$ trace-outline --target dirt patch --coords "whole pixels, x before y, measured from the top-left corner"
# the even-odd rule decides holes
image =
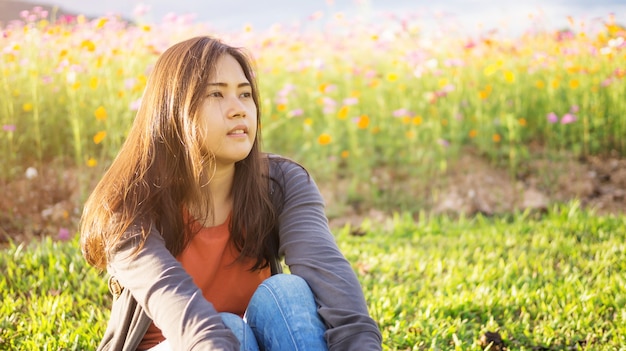
[[[626,214],[626,160],[615,156],[600,157],[594,156],[581,159],[569,156],[545,158],[538,157],[524,165],[523,170],[513,174],[507,169],[495,165],[484,158],[467,151],[458,160],[451,162],[446,172],[432,181],[427,187],[418,185],[419,181],[405,178],[404,183],[396,193],[411,198],[420,199],[422,209],[429,213],[443,214],[452,216],[481,214],[491,216],[526,210],[542,213],[555,204],[578,200],[583,208],[592,209],[599,214]],[[360,225],[364,218],[381,221],[391,209],[385,211],[361,206],[346,206],[340,202],[347,196],[339,190],[347,187],[334,185],[330,186],[321,184],[322,193],[330,208],[337,207],[343,210],[331,211],[331,226],[342,226],[349,223],[356,226]],[[398,179],[387,179],[387,182],[398,182]],[[332,216],[335,211],[341,215]]]
[[[79,212],[79,176],[81,172],[75,169],[66,167],[56,162],[52,162],[44,167],[29,167],[23,172],[23,176],[18,177],[12,181],[0,180],[0,187],[4,199],[0,203],[0,243],[5,243],[11,238],[18,243],[42,236],[50,236],[62,239],[67,239],[76,231]]]
[[[480,213],[487,215],[497,215],[519,210],[545,211],[552,205],[578,199],[583,207],[593,209],[600,214],[626,214],[626,160],[618,157],[589,157],[582,160],[570,157],[546,159],[538,158],[527,164],[521,174],[513,175],[506,169],[498,167],[477,155],[467,152],[458,160],[450,163],[447,171],[426,187],[414,185],[423,182],[414,179],[398,177],[391,179],[388,172],[375,172],[374,181],[368,186],[381,187],[385,184],[393,184],[407,197],[420,199],[421,209],[430,213],[471,216]],[[12,181],[0,180],[0,188],[3,198],[0,204],[0,244],[12,240],[18,242],[28,241],[43,236],[49,236],[62,240],[71,238],[77,230],[81,204],[102,174],[98,169],[77,169],[55,161],[42,167],[26,170]],[[364,200],[351,198],[347,193],[348,179],[318,184],[326,201],[331,227],[335,228],[350,224],[354,227],[356,235],[364,217],[376,222],[383,221],[392,212],[398,210],[391,199],[387,207],[369,205]]]

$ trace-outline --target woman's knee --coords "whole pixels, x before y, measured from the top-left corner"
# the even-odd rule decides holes
[[[262,282],[261,286],[271,291],[279,291],[280,289],[281,293],[290,292],[295,295],[306,294],[312,294],[311,290],[307,282],[302,278],[296,275],[288,274],[276,274]]]

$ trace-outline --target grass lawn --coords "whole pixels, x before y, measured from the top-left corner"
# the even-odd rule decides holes
[[[504,218],[452,219],[422,216],[417,222],[407,215],[398,215],[384,223],[365,221],[359,229],[347,227],[335,229],[338,243],[351,262],[361,281],[373,316],[380,326],[384,337],[384,350],[483,350],[485,339],[494,340],[491,350],[498,349],[499,341],[511,350],[619,350],[626,344],[626,217],[607,217],[580,210],[575,204],[550,210],[541,217],[519,214]],[[0,350],[79,350],[94,349],[105,327],[110,303],[105,277],[86,265],[81,256],[77,241],[59,242],[46,239],[31,245],[13,245],[0,251],[0,295]]]

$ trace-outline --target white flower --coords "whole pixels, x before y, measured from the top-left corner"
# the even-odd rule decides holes
[[[33,179],[38,176],[38,172],[34,167],[30,167],[26,169],[25,176],[28,179]]]

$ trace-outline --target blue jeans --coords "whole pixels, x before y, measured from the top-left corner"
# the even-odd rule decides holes
[[[318,313],[313,294],[306,282],[298,276],[285,274],[279,274],[266,279],[257,289],[253,295],[243,318],[231,313],[221,313],[224,324],[233,331],[240,343],[240,350],[245,351],[306,351],[311,350],[322,351],[328,349],[323,335],[326,329]],[[170,350],[167,340],[150,350]]]

